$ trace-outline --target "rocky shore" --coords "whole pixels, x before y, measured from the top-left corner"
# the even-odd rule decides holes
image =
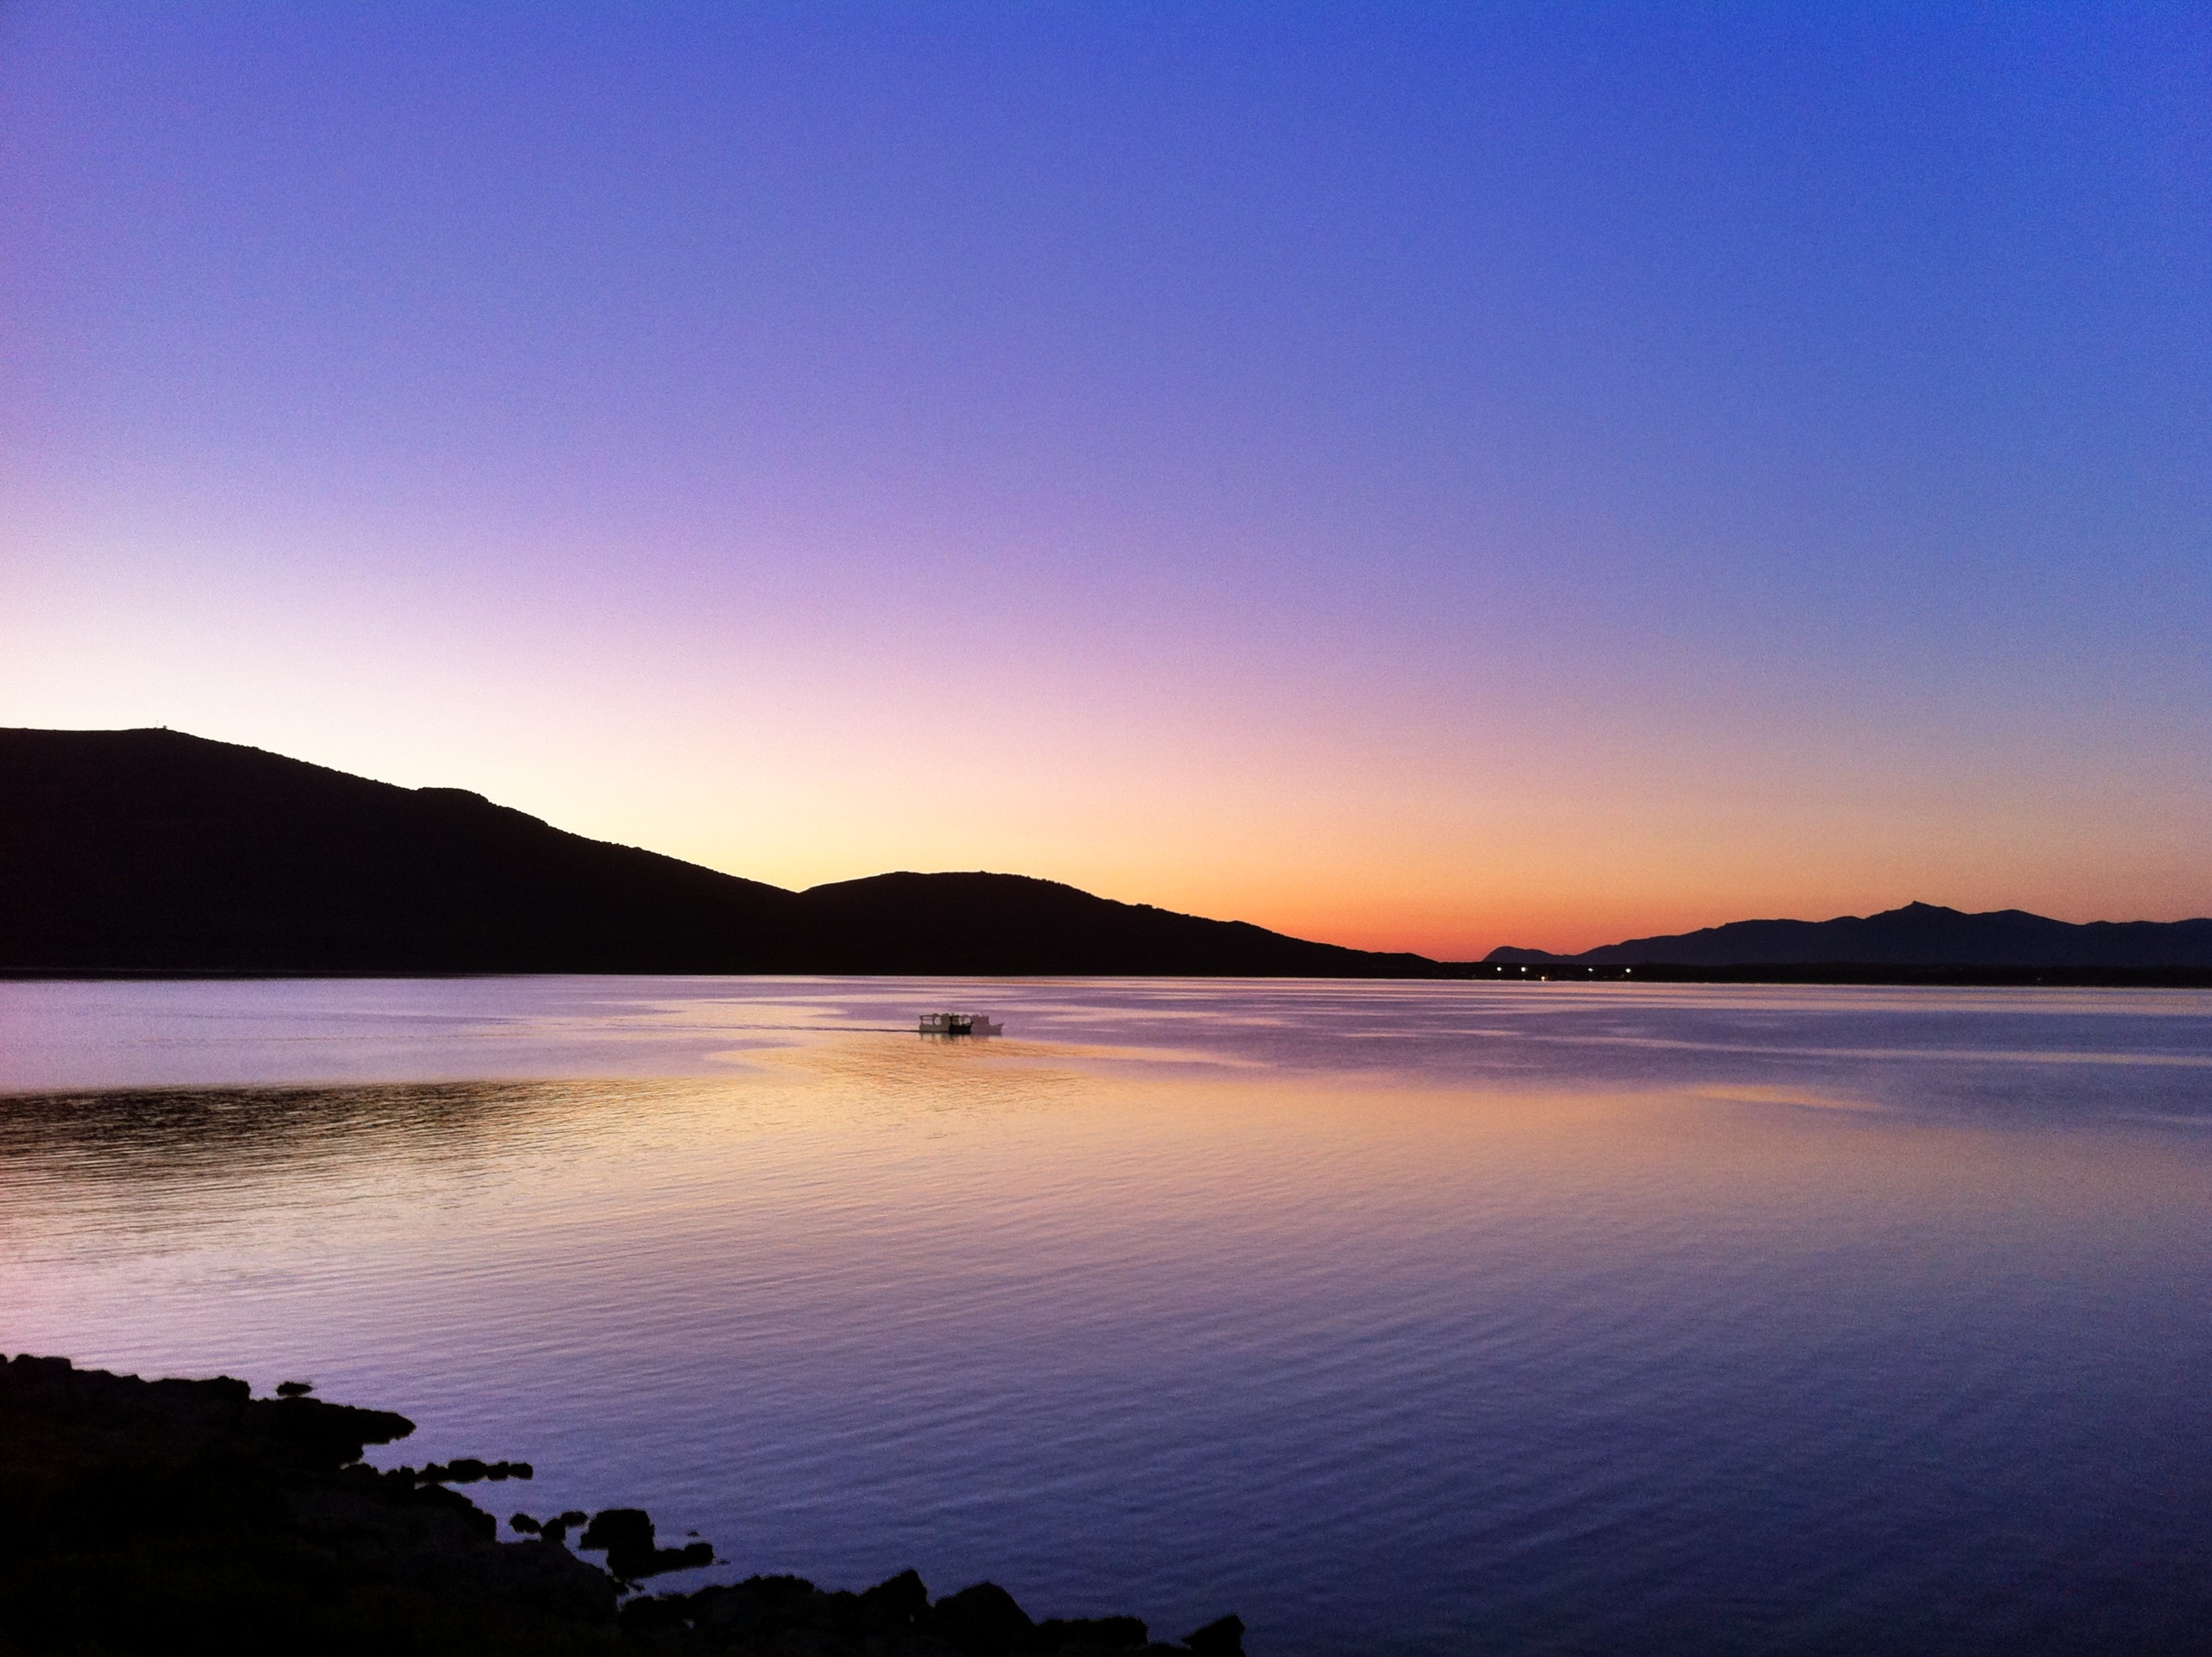
[[[22,1355],[0,1363],[0,1657],[196,1653],[419,1654],[722,1653],[779,1657],[1242,1657],[1243,1623],[1229,1616],[1171,1644],[1156,1642],[1136,1616],[1034,1621],[1005,1590],[987,1581],[935,1598],[911,1569],[863,1591],[825,1591],[797,1576],[766,1576],[684,1593],[647,1594],[638,1585],[650,1576],[714,1562],[711,1543],[661,1547],[649,1515],[633,1508],[509,1518],[513,1540],[456,1485],[499,1485],[513,1493],[535,1471],[526,1463],[473,1460],[379,1471],[360,1457],[413,1431],[404,1416],[324,1402],[295,1382],[260,1400],[238,1379],[151,1380],[74,1367],[67,1359]]]

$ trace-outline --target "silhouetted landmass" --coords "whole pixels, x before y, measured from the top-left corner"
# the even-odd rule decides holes
[[[1448,970],[1419,955],[1374,954],[1294,939],[1258,928],[1106,900],[1056,883],[1009,875],[894,873],[793,892],[634,848],[590,841],[459,789],[404,789],[257,750],[163,730],[88,732],[0,729],[0,969],[21,972],[597,972],[1426,977]]]
[[[1348,949],[1225,922],[1103,899],[1058,883],[1011,875],[893,873],[794,891],[568,833],[460,789],[396,787],[254,749],[162,730],[87,732],[0,729],[0,972],[629,972],[1326,977],[1642,977],[1682,981],[2212,984],[2212,921],[2071,924],[2015,910],[1973,915],[1925,904],[1827,922],[1750,921],[1564,955],[1506,947],[1472,964]]]
[[[1633,940],[1570,955],[1507,947],[1492,951],[1482,965],[1493,967],[1519,965],[1733,969],[1893,969],[1930,976],[1976,969],[2028,977],[2058,969],[2077,973],[2118,975],[2113,982],[2159,973],[2193,976],[2212,969],[2212,921],[2068,923],[2015,910],[1974,913],[1916,903],[1872,916],[1823,921],[1763,920],[1739,922],[1682,935]]]
[[[986,1582],[934,1599],[911,1569],[863,1593],[826,1591],[796,1576],[766,1576],[684,1593],[623,1596],[647,1577],[716,1562],[709,1542],[661,1548],[649,1515],[631,1508],[511,1521],[520,1540],[499,1542],[496,1519],[449,1486],[530,1477],[526,1464],[463,1460],[436,1467],[378,1471],[359,1460],[365,1446],[393,1442],[413,1430],[403,1416],[320,1402],[299,1382],[260,1400],[237,1379],[144,1381],[27,1354],[0,1363],[0,1651],[25,1657],[283,1652],[354,1657],[660,1653],[826,1657],[1241,1657],[1243,1623],[1225,1616],[1172,1645],[1150,1643],[1145,1623],[1133,1616],[1034,1622],[1004,1589]],[[577,1547],[605,1554],[605,1570],[568,1551],[567,1532],[582,1526]]]
[[[1455,975],[1476,980],[1524,983],[1577,982],[1990,987],[2212,988],[2212,968],[2145,968],[1925,966],[1813,963],[1698,966],[1667,963],[1595,964],[1557,960],[1521,964],[1488,961],[1456,964]]]

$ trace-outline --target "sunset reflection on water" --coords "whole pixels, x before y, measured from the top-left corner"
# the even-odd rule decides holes
[[[1135,1609],[1171,1630],[1234,1606],[1263,1653],[1590,1650],[1863,1650],[1877,1628],[1894,1650],[2153,1649],[2211,1612],[2201,1398],[2212,1318],[2201,1252],[2212,1216],[2212,998],[2174,994],[1545,990],[1441,985],[466,980],[445,984],[0,985],[1,1346],[147,1373],[310,1374],[325,1396],[401,1409],[422,1423],[403,1459],[480,1453],[534,1460],[543,1506],[640,1503],[754,1569],[856,1586],[912,1563],[943,1589],[987,1576],[1061,1615]],[[1007,1021],[1006,1039],[926,1042],[896,1028],[927,1007],[974,1002]]]

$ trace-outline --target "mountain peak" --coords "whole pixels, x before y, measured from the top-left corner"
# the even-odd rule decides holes
[[[1493,951],[1489,960],[1692,966],[1808,966],[2065,968],[2212,968],[2212,920],[2072,924],[2015,909],[1973,913],[1916,901],[1866,916],[1843,916],[1827,921],[1761,920],[1732,922],[1686,934],[1636,939],[1565,957],[1513,948]]]
[[[797,892],[567,833],[464,788],[402,788],[237,745],[150,728],[131,732],[0,731],[0,968],[30,971],[838,972],[1434,977],[1446,969],[1419,956],[1357,951],[1224,922],[1112,902],[1059,882],[1011,874],[896,872]]]

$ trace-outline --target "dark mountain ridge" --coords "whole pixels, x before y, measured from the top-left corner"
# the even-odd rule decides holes
[[[1257,928],[1106,900],[1055,882],[999,874],[889,874],[794,891],[567,833],[460,788],[405,789],[254,749],[165,730],[75,731],[0,729],[0,969],[19,972],[591,972],[1426,977],[1447,970],[1419,955],[1375,954],[1303,941]]]
[[[2212,968],[2212,920],[2070,923],[2016,910],[1974,913],[1915,903],[1866,917],[1845,916],[1826,921],[1757,920],[1733,922],[1684,934],[1639,939],[1569,955],[1508,947],[1493,950],[1484,962],[1600,966],[1670,966],[1690,967],[1845,966],[1877,967],[2128,970]]]

